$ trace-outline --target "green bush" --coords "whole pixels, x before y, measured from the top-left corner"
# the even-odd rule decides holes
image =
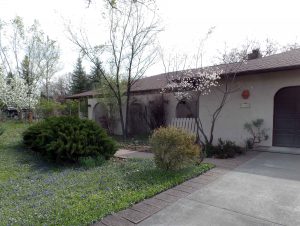
[[[39,117],[42,118],[46,118],[54,116],[63,116],[61,115],[70,116],[78,116],[78,103],[77,101],[67,100],[66,102],[62,103],[56,101],[51,99],[49,100],[42,98],[41,98],[36,108],[36,111]]]
[[[262,141],[266,141],[269,137],[267,133],[268,133],[268,129],[264,128],[263,129],[264,124],[264,120],[262,119],[257,119],[255,120],[251,120],[253,121],[244,124],[244,129],[250,134],[250,138],[247,139],[246,144],[246,148],[251,149],[253,149],[255,145],[261,143]]]
[[[245,148],[248,150],[252,150],[254,148],[253,139],[249,138],[245,141]]]
[[[218,140],[218,144],[216,148],[215,155],[216,158],[231,158],[235,157],[236,154],[241,154],[243,151],[243,149],[235,144],[235,142],[227,140],[223,141],[221,138]]]
[[[114,141],[106,134],[105,130],[98,126],[95,122],[88,120],[83,120],[75,117],[64,116],[60,117],[51,117],[35,124],[30,127],[24,132],[23,137],[24,144],[33,151],[38,152],[47,157],[56,161],[66,161],[77,162],[80,157],[86,157],[90,156],[93,157],[102,156],[106,159],[108,159],[114,155],[117,149]]]
[[[53,116],[60,115],[60,113],[64,108],[64,106],[58,102],[55,101],[50,99],[51,100],[49,100],[42,98],[41,98],[36,108],[37,114],[42,118],[47,118]]]
[[[150,144],[154,154],[157,167],[167,170],[176,170],[184,167],[189,164],[194,163],[200,158],[200,147],[195,144],[195,137],[180,129],[172,127],[162,127],[154,131],[154,132],[150,140]]]
[[[214,156],[217,151],[217,147],[209,144],[208,144],[206,145],[205,146],[205,151],[206,157],[210,158]]]
[[[78,101],[72,100],[68,100],[63,104],[64,108],[62,114],[68,116],[68,115],[71,116],[78,116],[78,105],[79,105]]]

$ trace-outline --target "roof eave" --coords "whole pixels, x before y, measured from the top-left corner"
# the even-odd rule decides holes
[[[229,73],[227,74],[232,75],[234,74],[238,76],[245,75],[254,74],[258,74],[274,72],[290,70],[293,70],[300,69],[300,65],[293,65],[289,66],[273,68],[269,68],[253,70],[247,70],[240,72],[235,72],[237,73],[231,72],[233,73]]]
[[[226,74],[228,75],[234,75],[238,76],[254,74],[258,74],[274,72],[283,71],[300,69],[300,65],[293,65],[289,66],[273,68],[269,68],[256,70],[250,70],[239,72],[233,73],[235,72],[229,73]],[[132,94],[139,95],[153,93],[161,92],[161,89],[163,88],[156,88],[158,89],[153,89],[135,90],[131,91]],[[222,75],[221,76],[222,78]]]

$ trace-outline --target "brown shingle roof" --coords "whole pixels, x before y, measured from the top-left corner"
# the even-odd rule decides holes
[[[241,64],[239,63],[235,63],[227,65],[223,65],[213,66],[211,67],[217,67],[224,70],[227,74],[229,70],[230,71],[234,71],[238,75],[260,73],[274,71],[280,71],[285,70],[296,69],[300,68],[300,49],[296,49],[290,51],[277,54],[261,58],[250,60],[245,63]],[[147,77],[137,81],[132,88],[132,92],[148,91],[153,90],[159,90],[165,87],[167,84],[166,74],[161,74],[153,76]],[[201,69],[192,69],[196,71]]]

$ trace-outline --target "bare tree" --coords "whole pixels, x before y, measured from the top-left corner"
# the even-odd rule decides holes
[[[63,102],[65,97],[70,94],[71,82],[71,74],[69,73],[70,74],[65,74],[60,76],[54,80],[53,78],[53,81],[50,81],[49,88],[49,92],[53,97],[53,99],[59,102]],[[46,90],[46,87],[45,88]]]
[[[11,22],[0,21],[0,57],[2,64],[2,66],[7,74],[11,73],[20,75],[21,72],[20,67],[20,63],[21,59],[20,59],[19,55],[21,51],[24,47],[25,41],[25,31],[23,21],[21,17],[16,16]]]
[[[49,101],[49,91],[51,79],[53,77],[55,73],[59,71],[60,48],[56,42],[57,41],[51,40],[47,35],[46,40],[43,41],[43,51],[44,69],[43,68],[44,73],[43,78],[44,76],[44,83],[46,90],[46,96]]]
[[[269,38],[268,38],[261,42],[254,40],[245,40],[243,45],[239,48],[233,48],[228,51],[228,48],[225,43],[225,49],[218,52],[220,56],[216,59],[219,61],[223,63],[227,63],[238,62],[246,60],[248,60],[251,58],[251,54],[250,52],[250,57],[249,59],[249,55],[247,51],[250,50],[259,51],[259,57],[264,57],[292,50],[300,48],[300,44],[296,41],[285,44],[280,44],[276,41]],[[257,56],[253,58],[255,59]]]
[[[147,70],[155,61],[158,52],[156,46],[157,34],[161,31],[158,18],[156,5],[153,1],[145,0],[140,1],[130,0],[120,0],[117,5],[108,4],[108,11],[107,15],[109,28],[109,40],[105,47],[100,45],[93,47],[90,44],[86,35],[80,32],[80,38],[69,28],[70,39],[79,47],[85,56],[94,64],[99,52],[107,54],[108,62],[108,75],[103,76],[109,88],[111,89],[118,104],[118,108],[123,135],[126,137],[128,132],[129,108],[131,89],[134,84],[144,75]],[[126,80],[126,90],[122,90],[121,82]],[[124,93],[126,97],[124,102]],[[125,104],[125,113],[123,108]]]

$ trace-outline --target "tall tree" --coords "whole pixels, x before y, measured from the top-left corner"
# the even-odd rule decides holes
[[[88,79],[84,68],[82,64],[82,59],[79,57],[77,60],[77,62],[74,70],[72,74],[71,83],[71,90],[72,94],[80,93],[86,91],[87,91],[88,85]]]
[[[30,109],[34,108],[38,102],[38,100],[40,96],[40,92],[36,89],[32,90],[27,84],[25,80],[17,76],[15,76],[11,79],[9,83],[7,83],[7,82],[3,76],[0,76],[0,102],[4,103],[5,106],[10,107],[12,106],[17,108],[20,111],[25,108]]]
[[[21,72],[20,77],[24,79],[26,84],[29,86],[31,86],[33,82],[33,78],[34,79],[31,73],[30,72],[30,64],[29,57],[26,55],[23,60],[21,64]]]
[[[68,73],[64,75],[57,78],[56,80],[52,81],[51,82],[51,93],[53,97],[53,99],[59,102],[61,102],[65,101],[65,96],[69,95],[70,93],[70,86],[72,74],[70,73]]]
[[[46,35],[41,28],[39,23],[36,19],[31,26],[25,26],[21,17],[16,16],[14,19],[7,23],[0,20],[0,61],[6,74],[12,73],[21,77],[25,76],[24,69],[26,68],[27,78],[30,78],[31,82],[32,89],[40,85],[44,78],[47,80],[56,72],[59,55],[59,50],[57,44]]]
[[[103,45],[91,46],[86,36],[81,32],[79,36],[69,28],[70,40],[80,48],[83,54],[88,57],[91,62],[95,64],[95,60],[99,54],[107,53],[109,73],[112,79],[105,76],[103,77],[113,94],[118,107],[119,116],[123,135],[125,139],[128,132],[129,111],[131,96],[131,88],[145,73],[149,67],[153,65],[158,54],[157,41],[157,35],[161,30],[155,1],[150,0],[118,0],[116,5],[116,1],[107,1],[107,7],[108,11],[107,15],[109,32],[109,39],[107,45]],[[121,83],[126,80],[126,89],[123,93]]]
[[[103,77],[105,73],[104,68],[102,66],[102,62],[97,58],[91,69],[91,72],[89,78],[89,88],[92,89],[96,89],[100,87],[101,85],[102,80],[104,80]]]
[[[45,40],[43,42],[43,50],[44,70],[43,68],[44,74],[44,83],[46,91],[46,96],[49,101],[49,91],[51,79],[54,75],[59,69],[60,49],[56,41],[52,40],[47,36]]]

